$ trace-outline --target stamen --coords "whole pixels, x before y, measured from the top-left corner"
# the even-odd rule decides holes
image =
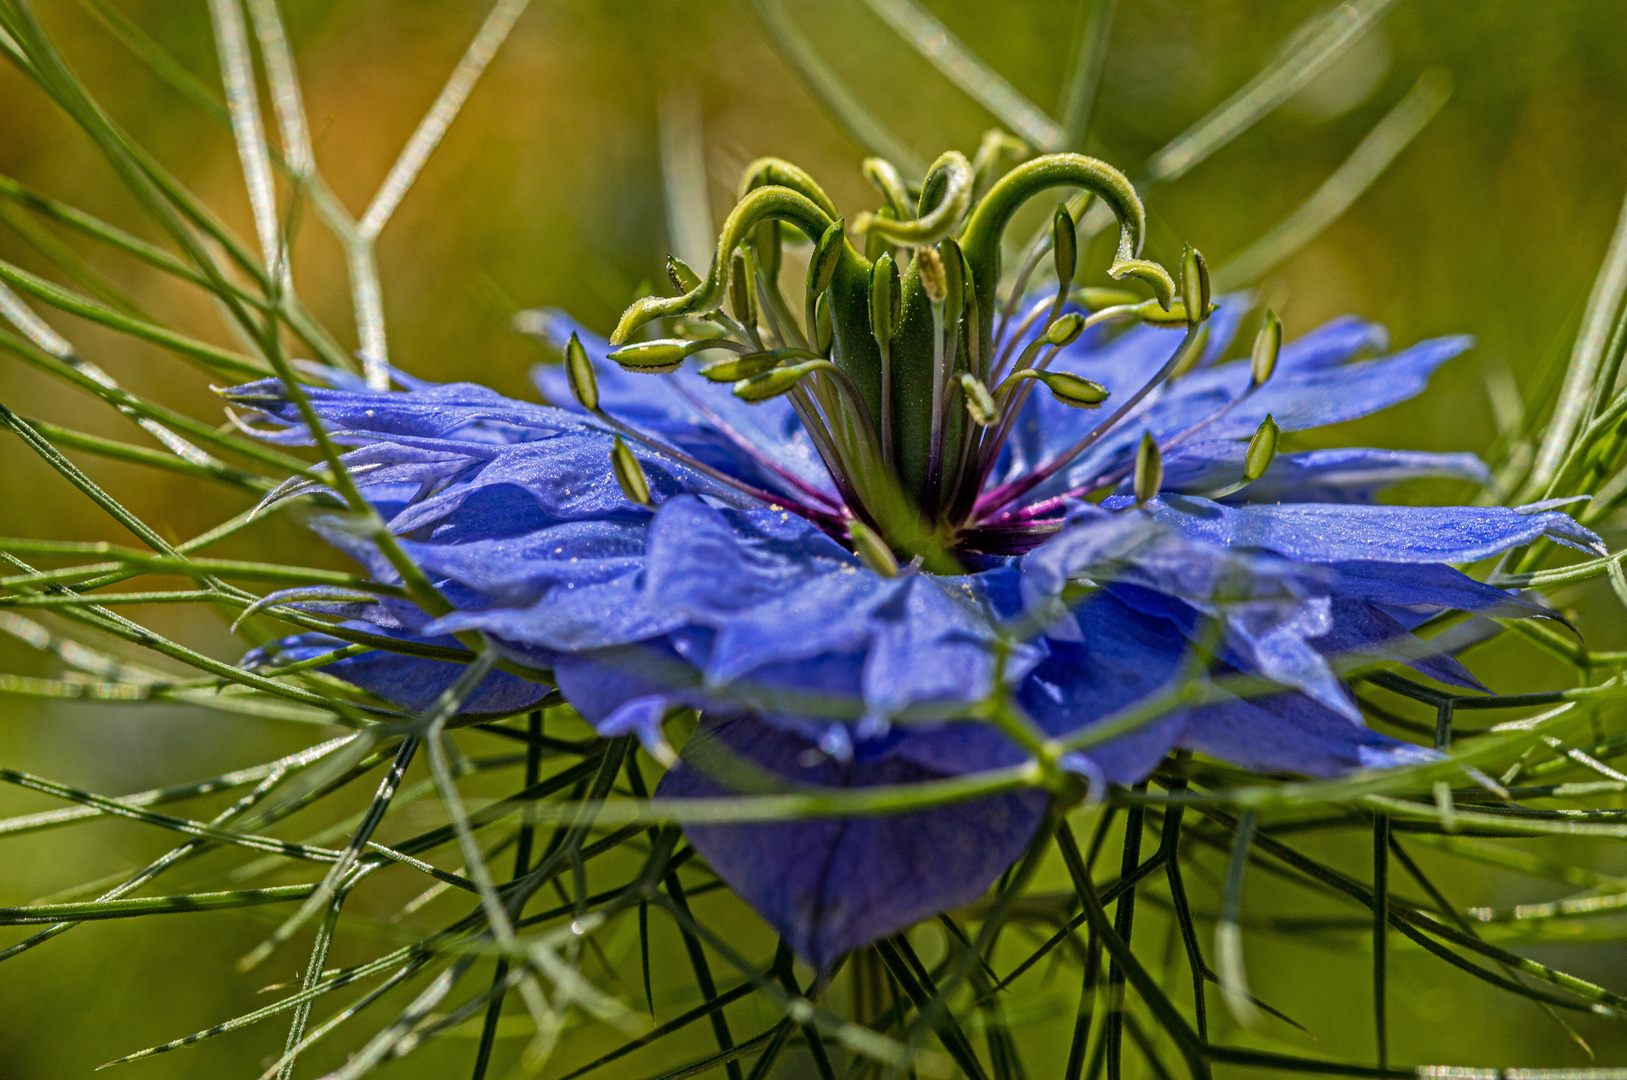
[[[1150,432],[1145,432],[1138,448],[1135,465],[1135,476],[1133,488],[1137,506],[1141,505],[1157,495],[1161,488],[1163,476],[1162,458],[1157,443]]]
[[[1128,465],[1096,477],[1084,484],[1024,508],[1016,513],[1009,512],[982,519],[983,523],[1034,519],[1045,515],[1059,508],[1070,499],[1081,498],[1094,492],[1121,483],[1133,470],[1133,465]],[[1227,415],[1256,391],[1263,384],[1252,380],[1250,387],[1237,397],[1229,400],[1200,420],[1177,433],[1162,445],[1166,453],[1192,440],[1213,424]],[[1278,322],[1273,331],[1263,324],[1260,335],[1256,337],[1256,349],[1261,348],[1261,340],[1274,334],[1280,344],[1281,327]],[[1246,484],[1237,484],[1229,488],[1205,494],[1209,498],[1219,498],[1241,489]],[[1258,365],[1255,370],[1263,370],[1268,378],[1276,359],[1273,352],[1269,365]]]
[[[901,297],[900,278],[895,261],[890,254],[884,253],[876,261],[872,270],[870,297],[870,313],[872,329],[880,354],[881,443],[884,462],[889,469],[895,468],[893,424],[891,342],[901,311]]]
[[[1075,223],[1065,204],[1060,204],[1053,218],[1053,268],[1058,284],[1058,289],[1049,318],[1053,320],[1061,313],[1074,278],[1077,266],[1077,233]]]
[[[866,475],[861,461],[853,461],[851,452],[865,458],[869,448],[878,445],[868,407],[850,376],[836,365],[805,348],[774,349],[770,355],[787,358],[806,357],[809,362],[791,367],[774,367],[737,380],[736,395],[751,402],[789,393],[792,405],[847,505],[860,505],[863,501],[853,481]],[[777,289],[763,281],[760,273],[755,275],[759,288],[756,296],[766,302],[758,309],[782,339],[789,335],[782,327],[789,321]],[[822,385],[815,384],[811,394],[803,377],[817,370],[835,380],[839,394],[849,398],[853,411],[842,410]],[[832,275],[845,242],[839,221],[827,229],[824,264]],[[848,439],[838,438],[825,417],[836,417],[848,422],[856,415],[863,430],[849,433]],[[810,288],[819,285],[820,258],[810,270]],[[712,377],[714,364],[702,372]]]
[[[797,347],[807,351],[810,343],[794,320],[778,287],[766,279],[759,266],[756,276],[758,297],[761,303],[760,314],[767,320],[769,333],[785,347]]]
[[[1182,298],[1188,322],[1194,325],[1207,317],[1210,308],[1211,290],[1209,274],[1206,262],[1199,251],[1188,243],[1183,250]]]
[[[1037,380],[1046,386],[1058,402],[1075,408],[1097,408],[1109,397],[1109,391],[1100,384],[1066,372],[1051,372],[1035,369],[1025,369],[1013,373],[994,391],[997,395],[1005,392],[1019,381],[1030,379]]]
[[[607,358],[625,368],[643,373],[660,374],[676,370],[688,356],[709,348],[737,348],[746,352],[745,346],[719,338],[694,341],[679,339],[660,339],[623,346],[607,354]]]
[[[851,408],[851,415],[857,418],[870,443],[875,443],[874,425],[868,407],[858,386],[849,374],[833,362],[823,359],[814,359],[794,366],[777,368],[735,384],[734,393],[743,400],[750,402],[760,401],[789,392],[806,376],[818,373],[832,380],[841,394],[846,397]]]
[[[813,398],[802,385],[789,394],[792,406],[842,497],[844,504],[855,505],[859,503],[858,493],[849,479],[846,459]],[[790,316],[778,288],[765,281],[759,266],[756,279],[759,286],[758,296],[762,301],[761,313],[767,318],[771,332],[781,341],[799,343],[799,353],[808,356],[817,355],[807,351],[807,342]]]
[[[929,246],[917,250],[915,257],[922,286],[930,305],[932,322],[933,374],[931,389],[929,443],[929,460],[926,481],[927,493],[935,492],[941,468],[941,454],[943,438],[943,377],[945,368],[944,309],[947,296],[947,286],[945,270],[938,252]]]
[[[789,394],[792,407],[838,490],[844,503],[852,506],[858,502],[858,493],[848,479],[845,459],[816,404],[804,387],[798,386]],[[817,356],[806,349],[807,342],[790,316],[778,288],[764,279],[762,269],[757,267],[758,297],[763,301],[760,312],[767,319],[771,334],[781,342],[794,342],[800,347],[787,355]]]
[[[1010,341],[1006,342],[993,371],[990,377],[998,379],[1017,346],[1029,333],[1041,315],[1053,310],[1055,306],[1055,297],[1037,299],[1024,315]],[[1002,337],[1005,328],[1003,324],[1001,338],[996,340],[997,348]]]
[[[797,349],[781,349],[764,352],[747,353],[730,360],[720,361],[699,369],[697,373],[711,381],[732,383],[758,375],[775,368],[785,359],[806,356],[806,351]]]
[[[1268,414],[1251,438],[1245,453],[1243,476],[1238,482],[1205,494],[1206,498],[1217,500],[1236,493],[1261,478],[1273,462],[1276,454],[1280,431],[1272,416]]]
[[[776,367],[756,375],[738,380],[733,387],[733,395],[751,404],[766,401],[790,392],[803,378],[830,362],[819,359],[815,359],[796,365]]]
[[[1267,308],[1253,344],[1251,354],[1251,378],[1253,386],[1260,386],[1267,382],[1275,370],[1283,338],[1283,330],[1281,322],[1274,310]]]
[[[1085,288],[1071,291],[1068,298],[1081,302],[1089,311],[1081,329],[1122,321],[1137,321],[1156,326],[1179,326],[1187,323],[1184,305],[1176,304],[1166,309],[1156,300],[1142,300],[1133,294],[1118,290]],[[992,378],[999,378],[1018,343],[1026,337],[1040,314],[1055,310],[1060,301],[1054,297],[1038,301],[1029,309],[1012,340],[1006,346]],[[1044,324],[1041,333],[1049,329],[1054,313]],[[1017,367],[1027,366],[1026,359],[1018,359]]]
[[[619,435],[613,438],[611,453],[612,468],[619,487],[630,502],[647,507],[653,504],[647,479],[640,464]]]
[[[960,374],[959,381],[965,396],[965,406],[972,421],[979,427],[988,427],[998,422],[1000,418],[1000,412],[993,396],[980,380],[970,372]]]
[[[1182,341],[1166,363],[1140,388],[1113,413],[1089,433],[1045,464],[1026,476],[998,488],[979,499],[973,512],[980,518],[989,518],[993,511],[1010,504],[1057,474],[1114,428],[1134,408],[1154,390],[1165,382],[1173,371],[1184,361],[1198,338],[1202,323],[1190,324]]]
[[[828,494],[815,487],[772,459],[744,436],[706,403],[681,384],[674,383],[675,391],[743,453],[749,457],[757,464],[807,496],[825,504],[833,510],[843,509],[841,503]],[[800,512],[802,508],[793,503],[791,505]]]
[[[1255,434],[1251,438],[1245,454],[1244,479],[1249,483],[1261,478],[1269,468],[1275,458],[1279,440],[1280,430],[1271,414],[1267,414]]]
[[[876,532],[857,519],[849,520],[849,538],[855,552],[864,563],[881,576],[891,578],[899,576],[900,568],[896,558],[888,546]]]
[[[821,294],[815,302],[814,311],[814,351],[821,356],[828,356],[832,352],[834,340],[834,326],[828,294]]]
[[[790,500],[782,495],[762,489],[731,476],[703,462],[640,431],[601,409],[593,414],[618,436],[634,441],[658,454],[668,458],[758,502],[773,505],[784,505],[829,531],[832,526],[840,526],[841,518],[834,514]],[[613,449],[612,457],[614,466],[616,457]]]
[[[1282,333],[1281,324],[1269,310],[1256,336],[1251,364],[1251,384],[1241,395],[1226,402],[1206,416],[1177,434],[1165,444],[1166,450],[1190,441],[1252,396],[1261,387],[1274,371]],[[1191,367],[1195,359],[1179,366],[1170,376],[1172,380]],[[1200,353],[1202,345],[1201,341],[1192,346],[1191,353]]]
[[[1016,373],[1003,379],[996,388],[996,394],[1010,392],[1017,382],[1024,378],[1037,376],[1047,366],[1057,350],[1070,344],[1078,338],[1087,324],[1087,319],[1076,313],[1070,313],[1053,322],[1025,348],[1017,363],[1018,368],[1033,372],[1032,376],[1027,376]],[[1038,353],[1048,346],[1052,352],[1037,366],[1032,363]]]
[[[826,348],[819,345],[819,337],[817,303],[824,296],[834,277],[846,242],[844,220],[839,218],[819,237],[809,266],[805,294],[805,336],[818,354],[824,355]]]
[[[1041,229],[1031,242],[1001,312],[1000,323],[994,343],[997,348],[1004,341],[1018,306],[1022,300],[1030,278],[1054,242],[1054,234],[1052,230]],[[1076,193],[1066,204],[1070,216],[1076,223],[1082,221],[1084,213],[1094,197],[1089,190]],[[1027,329],[1020,329],[1016,336],[1019,340]]]
[[[565,366],[569,387],[574,398],[588,412],[598,412],[599,398],[596,376],[592,363],[580,341],[578,335],[573,331],[567,343],[565,354]]]
[[[1089,321],[1075,313],[1070,313],[1054,322],[1025,349],[1019,362],[1024,368],[1024,373],[1009,376],[999,384],[994,393],[1002,415],[999,425],[993,433],[983,433],[975,451],[976,461],[975,484],[962,492],[961,506],[956,508],[963,513],[975,505],[977,497],[1026,402],[1030,387],[1013,388],[1028,378],[1039,378],[1060,348],[1075,341]],[[1034,368],[1028,368],[1027,364],[1039,350],[1048,346],[1049,350]]]

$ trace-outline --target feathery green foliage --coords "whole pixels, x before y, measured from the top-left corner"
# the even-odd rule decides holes
[[[1581,839],[1627,837],[1623,653],[1595,651],[1563,632],[1510,621],[1521,646],[1575,670],[1566,688],[1493,698],[1445,693],[1377,664],[1347,671],[1373,724],[1432,737],[1442,761],[1336,781],[1292,781],[1174,755],[1144,784],[1079,806],[1057,783],[1060,755],[1145,724],[1205,692],[1192,681],[1054,745],[1036,740],[998,697],[986,712],[1034,753],[1023,766],[908,787],[686,801],[651,798],[637,746],[598,736],[560,702],[515,716],[460,716],[461,701],[495,667],[546,683],[474,634],[440,648],[359,632],[248,586],[398,595],[430,608],[446,603],[363,501],[331,442],[304,456],[267,447],[204,415],[128,392],[37,312],[41,306],[166,351],[220,381],[276,374],[297,389],[340,367],[385,386],[390,355],[375,245],[527,3],[498,0],[362,214],[352,215],[322,177],[293,57],[275,0],[209,0],[224,98],[105,0],[85,2],[132,56],[233,136],[248,193],[255,242],[240,239],[94,99],[26,0],[0,0],[0,51],[94,146],[139,215],[119,226],[0,175],[6,217],[64,281],[0,261],[0,351],[133,420],[155,448],[1,412],[9,461],[39,459],[65,498],[88,498],[126,542],[0,537],[0,632],[52,657],[52,677],[0,672],[0,695],[131,709],[180,702],[230,723],[272,723],[310,744],[269,762],[118,797],[9,767],[0,780],[62,805],[0,820],[0,842],[49,832],[67,846],[86,824],[118,816],[175,846],[52,898],[0,908],[0,925],[26,928],[0,948],[6,962],[94,921],[261,910],[262,941],[242,958],[245,973],[297,948],[299,976],[263,1007],[119,1059],[120,1065],[270,1022],[287,1032],[265,1078],[314,1073],[347,1080],[433,1045],[457,1044],[472,1075],[749,1075],[1027,1077],[1021,1025],[1072,1015],[1065,1077],[1121,1076],[1139,1058],[1150,1075],[1208,1077],[1220,1069],[1356,1076],[1464,1075],[1391,1064],[1387,1006],[1422,956],[1530,1002],[1560,1026],[1579,1016],[1627,1019],[1627,996],[1513,950],[1534,945],[1621,940],[1627,881],[1599,868]],[[1036,785],[1056,790],[1049,823],[1027,855],[984,901],[853,955],[829,982],[818,982],[764,932],[737,933],[705,898],[722,886],[680,837],[682,823],[893,813]],[[1621,234],[1607,256],[1554,404],[1532,399],[1508,431],[1496,498],[1592,499],[1578,516],[1605,524],[1627,503],[1627,307]],[[207,548],[279,520],[220,506],[218,528],[176,543],[89,477],[69,455],[92,455],[197,481],[198,499],[264,494],[291,476],[323,481],[276,512],[345,511],[402,573],[400,588],[330,568],[206,556]],[[1045,113],[915,0],[865,0],[872,14],[1033,151],[1080,148],[1090,136],[1115,12],[1111,0],[1089,5],[1057,119]],[[1257,1000],[1248,989],[1245,946],[1257,934],[1371,953],[1373,1051],[1360,1060],[1333,1060],[1300,1035],[1292,1001]],[[1143,189],[1176,182],[1325,70],[1395,4],[1350,3],[1313,16],[1255,78],[1130,173]],[[1252,286],[1347,209],[1442,107],[1452,83],[1432,68],[1299,208],[1214,273],[1226,289]],[[910,188],[929,167],[846,83],[778,0],[752,0],[766,34],[848,134]],[[404,713],[315,670],[364,647],[466,664],[466,674],[424,715]],[[195,290],[223,319],[237,349],[168,323],[49,239],[63,231]],[[315,223],[328,229],[349,270],[359,362],[336,343],[353,330],[322,326],[295,289],[291,249]],[[1621,555],[1563,564],[1541,544],[1497,568],[1495,585],[1627,591]],[[1529,875],[1560,898],[1513,906],[1445,894],[1423,867],[1443,859]],[[246,671],[218,657],[297,629],[322,629],[354,645],[280,670]],[[216,633],[202,649],[119,612],[194,605]],[[1053,268],[1054,221],[1024,250],[1007,312]],[[1109,219],[1079,198],[1069,205],[1081,253]],[[674,212],[705,214],[692,175],[674,175]],[[662,152],[668,170],[706,166],[698,145]],[[691,1061],[678,1039],[705,1027],[716,1049]],[[673,236],[713,235],[712,223],[691,221]],[[668,137],[700,139],[698,119]],[[259,72],[277,139],[267,136]],[[1339,850],[1363,852],[1358,873]],[[1117,871],[1098,864],[1117,845]]]

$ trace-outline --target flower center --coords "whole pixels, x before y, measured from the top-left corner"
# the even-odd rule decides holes
[[[940,156],[916,188],[882,159],[867,159],[863,170],[885,200],[880,209],[858,215],[850,232],[826,193],[801,169],[775,158],[750,165],[704,280],[674,257],[668,271],[681,296],[643,298],[627,309],[614,332],[611,358],[631,370],[670,371],[698,352],[712,355],[699,371],[750,403],[787,396],[835,483],[842,505],[825,525],[870,558],[921,559],[929,569],[955,571],[955,551],[1006,551],[1016,535],[1054,528],[1043,513],[1016,512],[1013,507],[1109,431],[1156,385],[1196,359],[1209,306],[1207,273],[1197,252],[1187,248],[1178,303],[1175,281],[1162,265],[1140,258],[1145,220],[1141,201],[1118,170],[1081,154],[1035,157],[1000,175],[1004,144],[987,139],[975,162],[954,151]],[[1059,351],[1095,323],[1138,321],[1187,326],[1182,346],[1147,386],[1120,403],[1083,440],[1027,473],[989,490],[988,480],[1030,394],[1040,387],[1069,407],[1098,408],[1109,398],[1104,387],[1049,366]],[[1120,235],[1109,277],[1138,279],[1153,290],[1149,301],[1121,291],[1074,287],[1080,233],[1112,217]],[[1058,188],[1077,192],[1029,244],[1014,273],[1002,279],[1002,245],[1016,213],[1033,197]],[[783,269],[786,226],[812,243],[799,303]],[[634,331],[658,318],[668,320],[671,337],[630,343]],[[1055,289],[1024,310],[1036,274],[1055,277]]]

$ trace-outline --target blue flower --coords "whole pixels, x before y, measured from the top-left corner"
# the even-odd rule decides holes
[[[559,693],[604,735],[632,734],[664,756],[663,720],[676,708],[699,710],[699,727],[657,790],[664,797],[713,797],[767,785],[858,789],[958,777],[1026,762],[1031,751],[979,718],[999,699],[1046,736],[1079,744],[1060,761],[1095,789],[1144,779],[1173,748],[1187,748],[1248,769],[1319,777],[1431,759],[1433,752],[1366,730],[1339,670],[1350,661],[1396,660],[1446,684],[1483,689],[1468,669],[1412,630],[1443,610],[1516,618],[1551,614],[1533,599],[1484,585],[1453,568],[1544,538],[1595,550],[1599,540],[1563,513],[1541,508],[1385,506],[1372,502],[1387,487],[1418,476],[1485,481],[1486,468],[1472,455],[1346,449],[1272,455],[1255,433],[1296,432],[1350,419],[1412,397],[1468,340],[1443,338],[1387,355],[1381,328],[1343,318],[1252,361],[1222,361],[1248,304],[1226,298],[1210,313],[1201,261],[1188,258],[1183,305],[1067,296],[1000,317],[985,220],[1020,167],[983,198],[955,240],[921,247],[906,274],[856,255],[811,193],[772,182],[749,193],[729,223],[710,277],[684,296],[635,304],[617,334],[653,316],[688,316],[687,340],[617,351],[557,313],[532,313],[532,327],[569,353],[574,369],[539,368],[538,387],[558,408],[512,401],[479,386],[408,381],[395,393],[345,383],[303,391],[346,454],[357,483],[455,610],[433,618],[406,601],[336,599],[309,605],[370,631],[443,644],[477,631],[512,658],[551,671]],[[809,962],[825,969],[846,951],[979,896],[1030,842],[1046,810],[1046,791],[1027,788],[900,815],[689,826],[689,842]],[[333,663],[328,672],[418,710],[457,678],[456,664],[375,651]],[[764,266],[779,259],[758,225],[786,219],[816,241],[806,313],[830,332],[801,337]],[[1167,710],[1123,734],[1091,741],[1092,726],[1191,677],[1195,645],[1206,654],[1211,703]],[[270,440],[310,441],[284,385],[272,379],[230,391]],[[497,672],[463,704],[466,712],[509,713],[538,702],[551,688]],[[616,364],[668,367],[704,347],[729,349],[731,385],[686,366],[657,376]],[[398,578],[373,547],[336,526],[318,526],[380,581]],[[1162,269],[1138,259],[1139,232],[1123,243],[1113,272],[1174,285]],[[303,634],[249,659],[316,655],[336,639]],[[1268,678],[1279,692],[1228,698],[1219,688],[1236,673]],[[630,450],[649,497],[612,471],[612,455]],[[742,265],[734,315],[718,315],[724,274]],[[981,386],[1001,415],[969,408]],[[1106,394],[1107,419],[1077,404]],[[1140,205],[1118,207],[1129,237]],[[306,481],[285,485],[272,499],[313,489]]]

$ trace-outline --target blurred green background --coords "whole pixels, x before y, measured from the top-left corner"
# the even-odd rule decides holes
[[[1456,88],[1443,110],[1346,214],[1260,285],[1294,335],[1346,311],[1388,324],[1398,345],[1440,333],[1471,332],[1480,345],[1437,377],[1426,396],[1326,438],[1440,450],[1493,448],[1497,435],[1486,382],[1506,377],[1531,391],[1546,358],[1567,350],[1627,185],[1627,5],[1599,0],[1403,0],[1373,33],[1280,110],[1184,178],[1148,193],[1152,255],[1173,266],[1186,240],[1220,266],[1307,197],[1428,67],[1447,68]],[[721,222],[741,166],[759,154],[784,155],[808,168],[850,216],[876,202],[857,169],[862,154],[780,60],[743,1],[535,0],[378,245],[393,362],[423,378],[476,380],[527,397],[526,369],[542,357],[507,325],[517,308],[558,305],[603,331],[672,247],[663,202],[657,104],[673,86],[692,85],[699,101],[711,205]],[[189,1032],[266,1002],[259,987],[294,975],[301,949],[246,977],[231,966],[270,929],[272,915],[197,915],[89,926],[0,967],[0,1078],[77,1078],[115,1055]],[[320,162],[333,189],[358,214],[486,14],[471,0],[293,0],[285,4]],[[1089,151],[1131,170],[1249,78],[1318,5],[1306,0],[1144,0],[1120,4]],[[0,761],[102,792],[127,792],[254,763],[302,745],[308,733],[160,708],[33,707],[5,699]],[[246,237],[254,232],[230,136],[131,58],[77,2],[39,0],[38,14],[112,115]],[[1394,958],[1392,1059],[1474,1065],[1586,1065],[1570,1037],[1532,1005],[1505,997],[1410,949]],[[971,152],[991,121],[856,0],[792,0],[786,6],[842,77],[925,159],[948,147]],[[1310,1027],[1316,1038],[1273,1032],[1310,1053],[1367,1057],[1371,1046],[1366,955],[1346,937],[1290,945],[1262,933],[1248,942],[1254,990]],[[153,237],[84,136],[15,70],[0,67],[0,172]],[[1054,110],[1090,0],[932,0],[930,8],[1035,103]],[[84,879],[131,868],[168,845],[139,825],[108,824],[5,843],[0,855],[0,905],[31,902]],[[16,536],[120,540],[102,515],[13,442],[0,469],[0,533]],[[195,535],[247,505],[242,496],[100,460],[85,467],[169,537]],[[221,414],[204,381],[157,350],[63,319],[80,350],[132,389],[212,420]],[[281,1021],[123,1069],[132,1078],[254,1076],[281,1044]],[[0,363],[0,400],[19,412],[122,439],[140,438],[119,416],[13,362]],[[120,0],[119,6],[206,84],[219,85],[203,0]],[[348,346],[355,344],[341,251],[311,219],[297,235],[295,271],[301,295]],[[193,334],[231,344],[201,296],[74,240],[69,242],[143,304]],[[1033,1076],[1055,1076],[1065,1055],[1074,990],[1059,985],[1051,1006],[1017,1019]],[[1435,860],[1454,896],[1490,905],[1551,898],[1555,886]],[[1624,991],[1622,947],[1607,940],[1542,949],[1539,958]],[[338,565],[335,556],[278,520],[222,551]],[[1494,649],[1477,668],[1500,691],[1556,686],[1571,675]],[[230,657],[233,645],[206,611],[137,612],[187,644]],[[707,1053],[709,1034],[701,1026],[602,1075],[642,1076]],[[386,1073],[437,1077],[465,1071],[473,1041],[453,1036]],[[1627,1064],[1627,1028],[1582,1018],[1600,1064]],[[1591,645],[1621,647],[1620,608],[1591,604],[1580,614]],[[49,265],[2,223],[0,256],[42,273]],[[1249,904],[1305,913],[1305,901],[1253,879]],[[3,643],[2,670],[49,674],[43,655]],[[588,1058],[609,1036],[567,1042],[550,1075]],[[769,938],[723,897],[710,908],[765,948]],[[1348,853],[1323,843],[1321,852],[1364,876],[1365,841],[1352,832]],[[1627,873],[1627,854],[1604,846],[1584,854],[1606,873]],[[48,801],[2,790],[0,814],[48,808]],[[1149,912],[1148,942],[1162,941],[1161,914]]]

